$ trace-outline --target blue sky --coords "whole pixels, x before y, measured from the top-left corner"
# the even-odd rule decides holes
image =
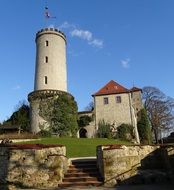
[[[27,100],[27,94],[33,91],[34,85],[35,55],[35,35],[37,31],[48,26],[53,26],[60,29],[66,34],[68,43],[67,48],[68,90],[75,98],[80,112],[86,107],[92,99],[91,95],[97,91],[109,81],[114,80],[126,87],[130,88],[134,85],[141,88],[145,86],[156,86],[168,96],[174,97],[173,83],[174,61],[174,0],[46,0],[1,0],[0,23],[1,21],[0,48],[0,64],[1,68],[0,77],[0,121],[7,119],[15,109],[19,101]],[[58,19],[50,19],[46,21],[44,15],[44,9],[47,2],[50,14]]]

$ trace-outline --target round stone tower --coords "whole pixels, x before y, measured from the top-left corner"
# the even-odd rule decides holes
[[[35,41],[36,43],[36,61],[35,74],[34,91],[28,95],[28,99],[30,103],[30,118],[31,132],[36,133],[42,130],[47,130],[51,126],[53,122],[51,116],[53,112],[54,103],[56,98],[64,94],[71,98],[73,98],[72,94],[67,93],[67,80],[66,57],[66,36],[60,31],[56,29],[52,28],[46,28],[37,32]]]
[[[56,90],[67,91],[67,81],[66,60],[66,38],[64,34],[56,29],[50,28],[45,28],[47,29],[43,29],[36,34],[36,65],[35,78],[35,82],[34,91],[38,90],[51,89]]]

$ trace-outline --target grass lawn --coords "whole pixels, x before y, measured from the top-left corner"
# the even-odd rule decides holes
[[[43,138],[40,140],[29,142],[25,143],[28,144],[35,144],[33,143],[41,144],[58,144],[65,145],[66,147],[67,153],[67,157],[71,158],[74,157],[81,157],[96,156],[96,148],[98,145],[117,144],[131,144],[128,142],[122,141],[114,139],[95,138],[94,139],[82,138],[60,138],[52,137],[50,138]]]

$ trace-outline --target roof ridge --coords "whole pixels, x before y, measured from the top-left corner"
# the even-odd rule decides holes
[[[109,82],[100,89],[98,90],[100,91],[98,91],[91,96],[94,96],[103,95],[116,94],[127,93],[131,91],[113,80],[110,80]]]

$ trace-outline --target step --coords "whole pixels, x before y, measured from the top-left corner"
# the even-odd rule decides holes
[[[77,166],[71,165],[70,167],[69,165],[69,170],[74,170],[87,169],[94,169],[98,170],[97,166],[95,165],[90,165],[84,166],[86,165],[82,166]]]
[[[97,181],[90,181],[86,182],[64,182],[60,184],[58,184],[58,187],[81,187],[96,186],[100,186],[104,183]]]
[[[96,164],[94,163],[87,164],[83,163],[84,164],[81,163],[79,164],[74,164],[69,166],[69,168],[92,168],[92,167],[96,168]]]
[[[97,171],[88,173],[83,172],[71,173],[67,173],[63,176],[66,177],[81,177],[79,176],[84,177],[93,177],[100,176],[99,172]]]
[[[68,169],[67,172],[68,173],[77,173],[81,172],[86,173],[96,172],[99,170],[96,168],[70,168],[72,169]]]
[[[93,181],[97,181],[95,182],[101,181],[101,178],[97,177],[88,177],[90,176],[85,177],[79,176],[81,177],[76,178],[78,177],[65,177],[63,180],[63,182],[84,182]]]
[[[72,164],[85,164],[83,163],[88,164],[94,163],[95,165],[97,163],[96,159],[73,159],[75,160],[71,160]]]
[[[87,161],[89,162],[79,161],[80,162],[76,161],[72,161],[72,165],[97,165],[97,162],[95,161]]]

